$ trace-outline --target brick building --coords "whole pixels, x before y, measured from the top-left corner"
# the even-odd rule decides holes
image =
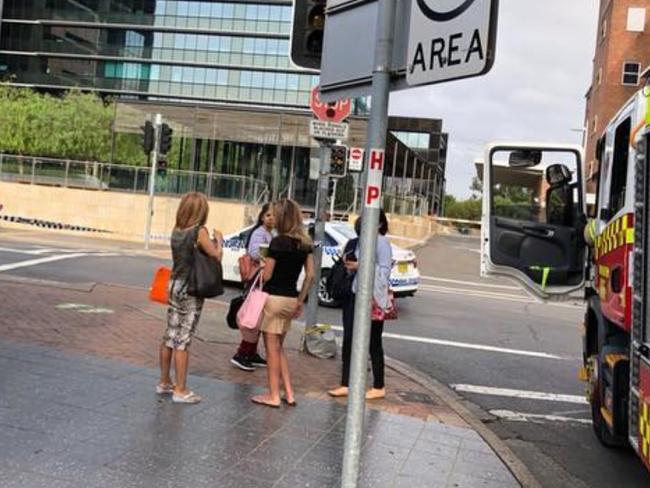
[[[640,75],[650,64],[650,26],[647,21],[650,14],[650,0],[601,0],[600,5],[596,47],[593,64],[592,84],[586,95],[585,131],[587,188],[590,193],[595,191],[598,171],[598,165],[594,155],[597,141],[608,122],[617,112],[624,102],[632,96],[640,87]]]

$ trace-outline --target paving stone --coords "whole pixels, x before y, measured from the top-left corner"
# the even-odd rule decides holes
[[[338,375],[338,361],[324,362],[289,350],[291,365],[295,364],[298,407],[274,410],[251,404],[250,396],[265,389],[265,372],[243,373],[227,365],[235,346],[194,341],[191,365],[204,376],[191,375],[187,383],[205,398],[199,405],[174,405],[168,396],[159,397],[153,392],[158,378],[156,366],[161,323],[123,305],[132,302],[137,292],[98,288],[98,293],[84,294],[84,300],[101,302],[117,311],[110,317],[87,317],[55,310],[56,303],[79,301],[78,292],[42,289],[37,293],[30,287],[3,284],[3,290],[12,306],[0,316],[0,472],[0,487],[161,488],[169,487],[324,488],[340,485],[346,414],[345,401],[316,400]],[[430,414],[411,418],[394,412],[410,412],[407,399],[418,397],[417,386],[392,372],[388,376],[389,398],[366,409],[361,462],[361,486],[445,487],[451,479],[460,487],[510,487],[515,481],[486,443],[472,430],[423,420]],[[4,325],[20,324],[20,340],[41,344],[35,345],[6,341],[15,329]],[[37,311],[23,305],[29,300],[43,304]],[[390,396],[397,389],[408,394]],[[444,408],[434,398],[436,408]]]

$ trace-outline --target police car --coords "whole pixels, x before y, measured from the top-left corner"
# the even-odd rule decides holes
[[[335,300],[328,295],[325,286],[325,280],[336,259],[341,255],[344,247],[348,240],[356,237],[354,230],[349,224],[342,222],[326,222],[325,227],[325,235],[323,249],[322,272],[319,295],[321,306],[335,307],[339,305]],[[418,289],[420,277],[415,254],[411,251],[392,245],[393,259],[393,266],[390,278],[392,290],[396,297],[413,296]],[[245,254],[245,247],[248,236],[254,227],[249,226],[237,232],[224,237],[223,272],[225,281],[237,283],[241,282],[238,263],[239,258]]]

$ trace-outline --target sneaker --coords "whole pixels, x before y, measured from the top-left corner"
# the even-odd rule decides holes
[[[255,367],[263,367],[263,368],[267,367],[267,361],[263,358],[257,353],[256,354],[247,358],[250,363]]]
[[[236,355],[231,358],[230,362],[235,366],[244,371],[250,372],[255,371],[255,366],[251,363],[249,359],[240,355]]]

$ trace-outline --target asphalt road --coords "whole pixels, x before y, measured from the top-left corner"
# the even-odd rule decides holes
[[[453,387],[494,432],[504,439],[545,487],[650,487],[650,476],[630,450],[608,450],[601,446],[592,433],[588,406],[583,399],[583,386],[576,378],[581,352],[579,325],[583,316],[580,306],[538,304],[510,281],[478,279],[479,239],[462,237],[437,237],[417,253],[423,278],[421,288],[416,297],[399,300],[400,319],[386,324],[386,353]],[[138,287],[148,287],[154,268],[169,261],[145,255],[134,245],[80,238],[57,237],[50,234],[3,230],[0,234],[0,274],[67,282],[106,282]],[[321,309],[320,321],[340,324],[340,311]],[[232,287],[224,299],[238,292]]]

